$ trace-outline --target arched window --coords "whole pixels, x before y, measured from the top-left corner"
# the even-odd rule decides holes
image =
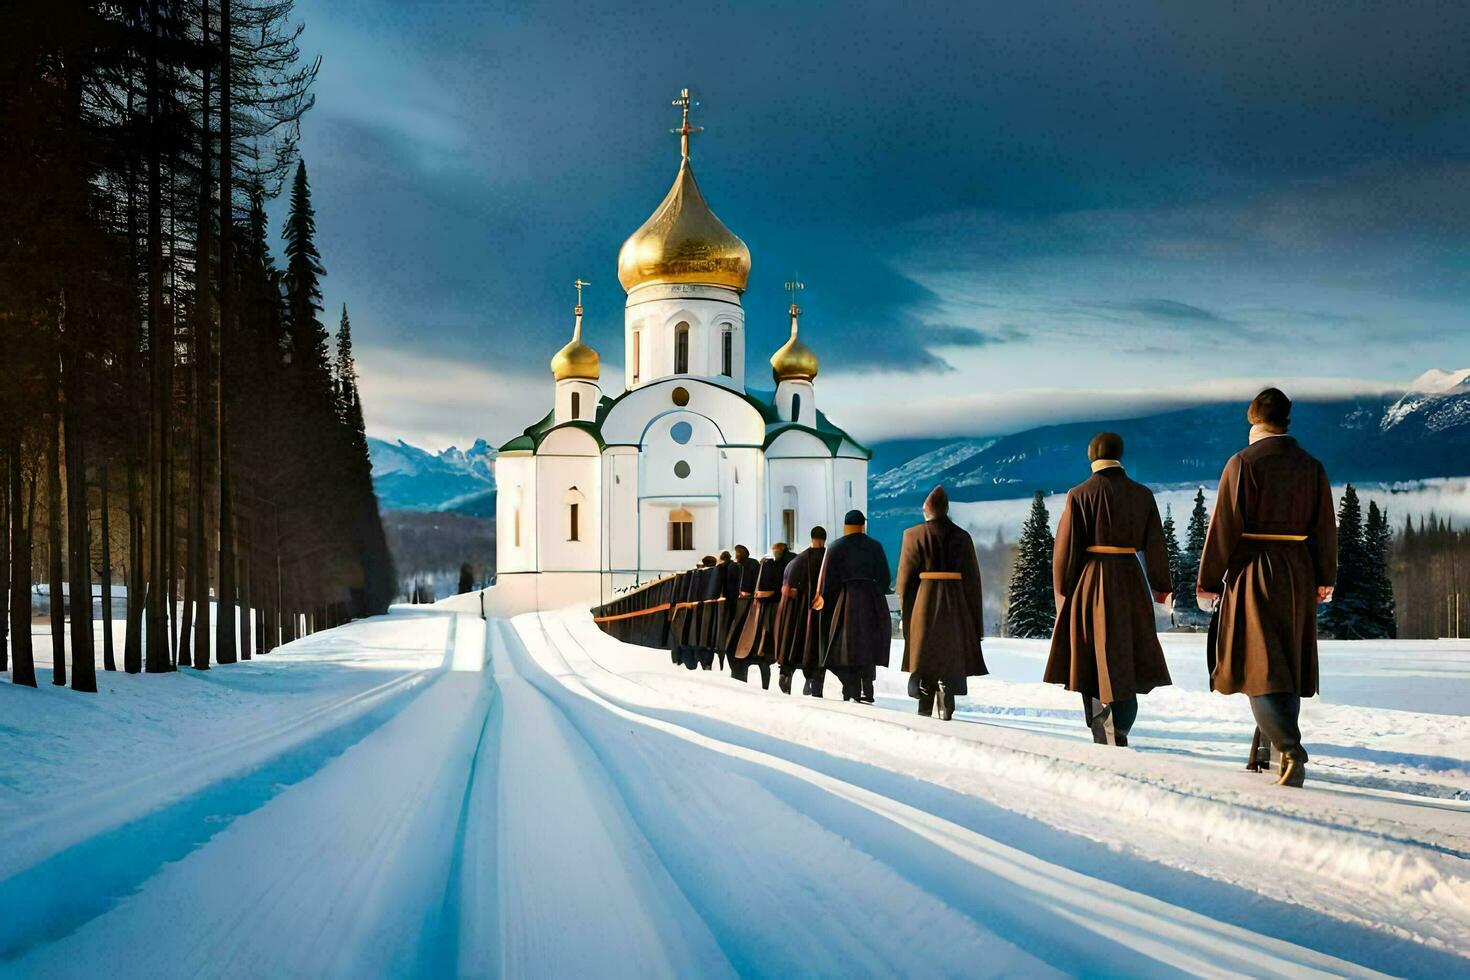
[[[783,494],[782,527],[783,540],[790,546],[795,542],[797,533],[798,493],[796,487],[787,485],[784,489]]]
[[[690,328],[688,322],[680,322],[675,329],[675,347],[674,374],[687,374],[689,370],[689,332]]]
[[[581,402],[581,392],[573,391],[570,396],[571,404],[571,415],[573,419],[581,419],[581,414],[580,410]]]
[[[567,509],[568,541],[580,541],[580,508],[585,498],[576,486],[571,486],[566,492],[564,499]]]
[[[669,551],[694,551],[693,526],[693,514],[686,509],[680,508],[671,511],[669,515]]]
[[[641,331],[634,330],[632,336],[632,384],[635,386],[639,384],[641,372],[640,368],[641,364]]]
[[[722,334],[722,374],[727,377],[733,377],[733,331],[727,327]]]
[[[521,511],[519,507],[514,509],[513,519],[513,543],[516,548],[521,547]]]
[[[799,393],[793,393],[791,405],[791,416],[793,422],[800,422],[801,400]]]

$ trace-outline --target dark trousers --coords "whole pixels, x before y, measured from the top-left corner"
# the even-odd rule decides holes
[[[873,700],[876,671],[875,665],[865,667],[834,667],[830,669],[841,681],[844,700]]]
[[[1301,736],[1299,726],[1300,696],[1283,692],[1251,696],[1250,703],[1257,725],[1282,756],[1293,757],[1302,762],[1307,761],[1307,754],[1301,744]]]
[[[1107,703],[1083,694],[1084,715],[1087,723],[1093,732],[1095,743],[1127,746],[1127,739],[1138,713],[1138,702],[1136,696]]]
[[[824,683],[827,669],[819,668],[803,668],[804,680],[803,694],[821,698],[823,694]]]

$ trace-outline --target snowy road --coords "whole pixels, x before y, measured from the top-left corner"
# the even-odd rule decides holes
[[[1290,795],[1228,763],[1229,752],[1117,752],[1079,741],[1037,686],[992,679],[975,683],[965,722],[946,724],[895,711],[792,698],[669,666],[666,654],[621,645],[598,632],[583,612],[522,617],[512,622],[405,612],[308,638],[265,660],[210,675],[263,689],[216,710],[226,728],[280,701],[270,682],[320,693],[299,703],[296,729],[277,717],[251,752],[176,751],[162,774],[126,770],[93,788],[111,806],[82,808],[65,782],[19,801],[0,794],[0,818],[26,820],[28,848],[0,856],[0,908],[26,911],[0,920],[0,973],[41,976],[337,975],[773,975],[1218,974],[1447,975],[1470,965],[1470,815],[1452,793],[1470,747],[1449,715],[1434,764],[1397,756],[1397,790],[1357,776]],[[24,718],[0,739],[10,758],[36,753]],[[1181,738],[1198,745],[1236,735],[1214,715]],[[369,648],[357,665],[392,663],[369,683],[333,666]],[[1181,724],[1189,698],[1158,711],[1160,732]],[[114,720],[119,740],[160,719]],[[256,669],[279,670],[279,678],[242,680]],[[885,677],[893,708],[911,708]],[[1379,723],[1403,718],[1373,708]],[[0,707],[30,706],[7,695]]]

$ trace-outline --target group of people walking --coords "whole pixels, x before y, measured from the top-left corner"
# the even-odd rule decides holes
[[[1302,786],[1307,759],[1298,724],[1301,698],[1317,694],[1317,606],[1331,600],[1337,563],[1333,499],[1324,467],[1288,435],[1292,402],[1274,387],[1258,394],[1247,411],[1250,444],[1230,459],[1223,472],[1195,586],[1199,605],[1212,614],[1206,647],[1212,691],[1246,694],[1250,699],[1259,741],[1277,750],[1281,785]],[[867,535],[864,514],[851,510],[844,519],[843,536],[829,545],[824,528],[812,528],[810,546],[794,556],[783,542],[758,562],[741,546],[674,580],[667,639],[675,662],[711,670],[716,660],[742,682],[754,664],[766,688],[775,665],[783,693],[791,694],[797,669],[803,671],[803,694],[822,698],[827,672],[839,676],[844,700],[872,703],[876,667],[890,664],[889,565],[881,543]],[[1100,744],[1125,746],[1138,712],[1138,697],[1172,682],[1155,626],[1155,603],[1169,604],[1174,590],[1160,514],[1152,492],[1125,472],[1123,438],[1103,431],[1087,447],[1091,476],[1068,492],[1056,535],[1053,567],[1057,614],[1043,680],[1080,694],[1086,723]],[[904,531],[896,584],[903,630],[902,667],[920,714],[949,720],[970,678],[985,675],[981,577],[971,535],[951,520],[944,487],[936,487],[924,503],[924,522]]]

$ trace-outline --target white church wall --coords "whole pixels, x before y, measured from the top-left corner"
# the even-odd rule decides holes
[[[815,427],[816,421],[816,404],[814,386],[808,381],[789,380],[780,382],[775,393],[775,402],[779,416],[782,420]]]
[[[840,456],[833,460],[835,508],[835,521],[839,522],[844,514],[850,509],[859,509],[866,513],[868,505],[867,496],[867,479],[868,461],[864,458],[853,458]]]
[[[764,456],[758,448],[728,447],[721,451],[720,493],[722,501],[719,538],[721,550],[733,549],[735,545],[743,544],[755,554],[763,552],[767,544],[764,529],[765,502],[764,498],[765,472]]]
[[[560,423],[574,420],[595,421],[600,394],[599,386],[592,382],[580,379],[557,382],[555,398],[555,422]],[[574,412],[572,407],[575,400],[578,411]]]
[[[496,458],[495,469],[497,489],[497,575],[530,571],[536,569],[536,516],[534,502],[537,498],[535,457],[529,455],[515,456],[502,454]]]
[[[536,457],[539,492],[537,496],[538,550],[538,568],[543,571],[595,571],[600,569],[601,517],[601,455],[559,455],[545,450],[554,441],[569,441],[560,430],[545,439]],[[597,453],[595,443],[588,435],[577,430],[567,430],[568,434],[574,432]],[[575,528],[572,519],[574,505],[576,515]]]
[[[730,324],[734,329],[733,384],[744,384],[744,316],[737,292],[726,288],[686,284],[651,284],[636,289],[629,294],[625,319],[625,385],[631,389],[675,374],[675,329],[680,322],[689,323],[689,375],[719,376],[722,366],[718,338],[719,325]],[[633,359],[635,329],[640,334],[637,344],[639,359],[635,374]]]
[[[807,532],[813,525],[820,524],[831,530],[833,522],[833,501],[830,458],[768,458],[768,532],[770,541],[786,540],[788,544],[805,546]],[[790,530],[786,525],[785,511],[789,509],[796,510]]]
[[[741,395],[718,383],[696,379],[668,379],[644,386],[628,393],[611,409],[601,428],[603,439],[609,445],[640,445],[650,421],[666,412],[686,410],[707,417],[718,427],[725,445],[760,445],[764,440],[764,422],[758,410]],[[681,389],[688,397],[685,405],[676,404],[676,392]]]
[[[610,447],[602,457],[603,521],[608,533],[603,536],[604,568],[620,573],[638,570],[638,537],[636,530],[638,507],[639,483],[638,479],[639,459],[636,447]]]
[[[642,569],[646,577],[693,567],[704,555],[717,553],[721,545],[718,538],[720,503],[715,497],[663,497],[640,500],[637,523]],[[694,522],[692,548],[676,550],[670,547],[669,517],[676,511],[687,511]]]

